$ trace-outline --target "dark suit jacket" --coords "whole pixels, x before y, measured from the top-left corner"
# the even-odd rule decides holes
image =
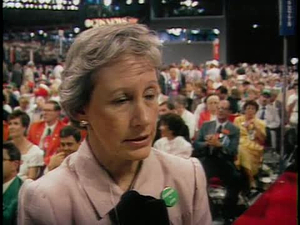
[[[7,189],[3,195],[3,224],[6,225],[10,225],[17,224],[17,214],[18,202],[18,198],[19,190],[22,184],[23,183],[21,179],[17,176],[14,181],[10,184],[9,188]]]
[[[230,122],[228,121],[223,129],[228,130],[229,134],[222,137],[227,139],[223,146],[221,148],[217,148],[213,147],[212,150],[217,153],[219,157],[223,157],[226,159],[231,159],[233,160],[236,155],[237,155],[239,142],[240,132],[238,128]],[[200,158],[208,155],[210,151],[210,147],[205,144],[205,136],[211,134],[215,134],[216,128],[216,121],[210,121],[204,123],[199,131],[199,135],[193,145],[194,149],[192,156],[198,158]]]

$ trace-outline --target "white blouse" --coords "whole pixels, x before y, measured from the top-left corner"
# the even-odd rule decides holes
[[[22,180],[23,180],[27,179],[28,171],[30,167],[34,167],[43,166],[44,164],[44,153],[37,145],[33,145],[26,154],[21,155],[21,161],[22,161],[18,175]]]
[[[172,140],[169,140],[165,137],[161,138],[155,142],[153,147],[159,150],[178,156],[184,158],[188,158],[191,156],[193,148],[192,149],[192,145],[181,136],[178,136]]]

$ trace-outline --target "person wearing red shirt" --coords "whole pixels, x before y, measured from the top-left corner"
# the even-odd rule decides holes
[[[28,140],[37,145],[45,151],[44,160],[46,165],[48,165],[51,157],[56,151],[60,144],[59,132],[66,124],[59,120],[60,116],[61,108],[58,102],[50,100],[44,104],[43,109],[43,115],[44,121],[36,122],[32,124],[28,133]]]

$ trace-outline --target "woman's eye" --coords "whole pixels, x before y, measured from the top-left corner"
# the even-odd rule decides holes
[[[114,104],[120,105],[125,103],[130,99],[126,98],[121,98],[116,100],[115,99]]]
[[[148,100],[152,100],[156,98],[156,95],[154,94],[149,94],[144,97]]]

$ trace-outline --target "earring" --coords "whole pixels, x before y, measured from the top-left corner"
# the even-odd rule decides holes
[[[88,121],[82,120],[80,122],[80,126],[83,127],[85,127],[89,124]]]

